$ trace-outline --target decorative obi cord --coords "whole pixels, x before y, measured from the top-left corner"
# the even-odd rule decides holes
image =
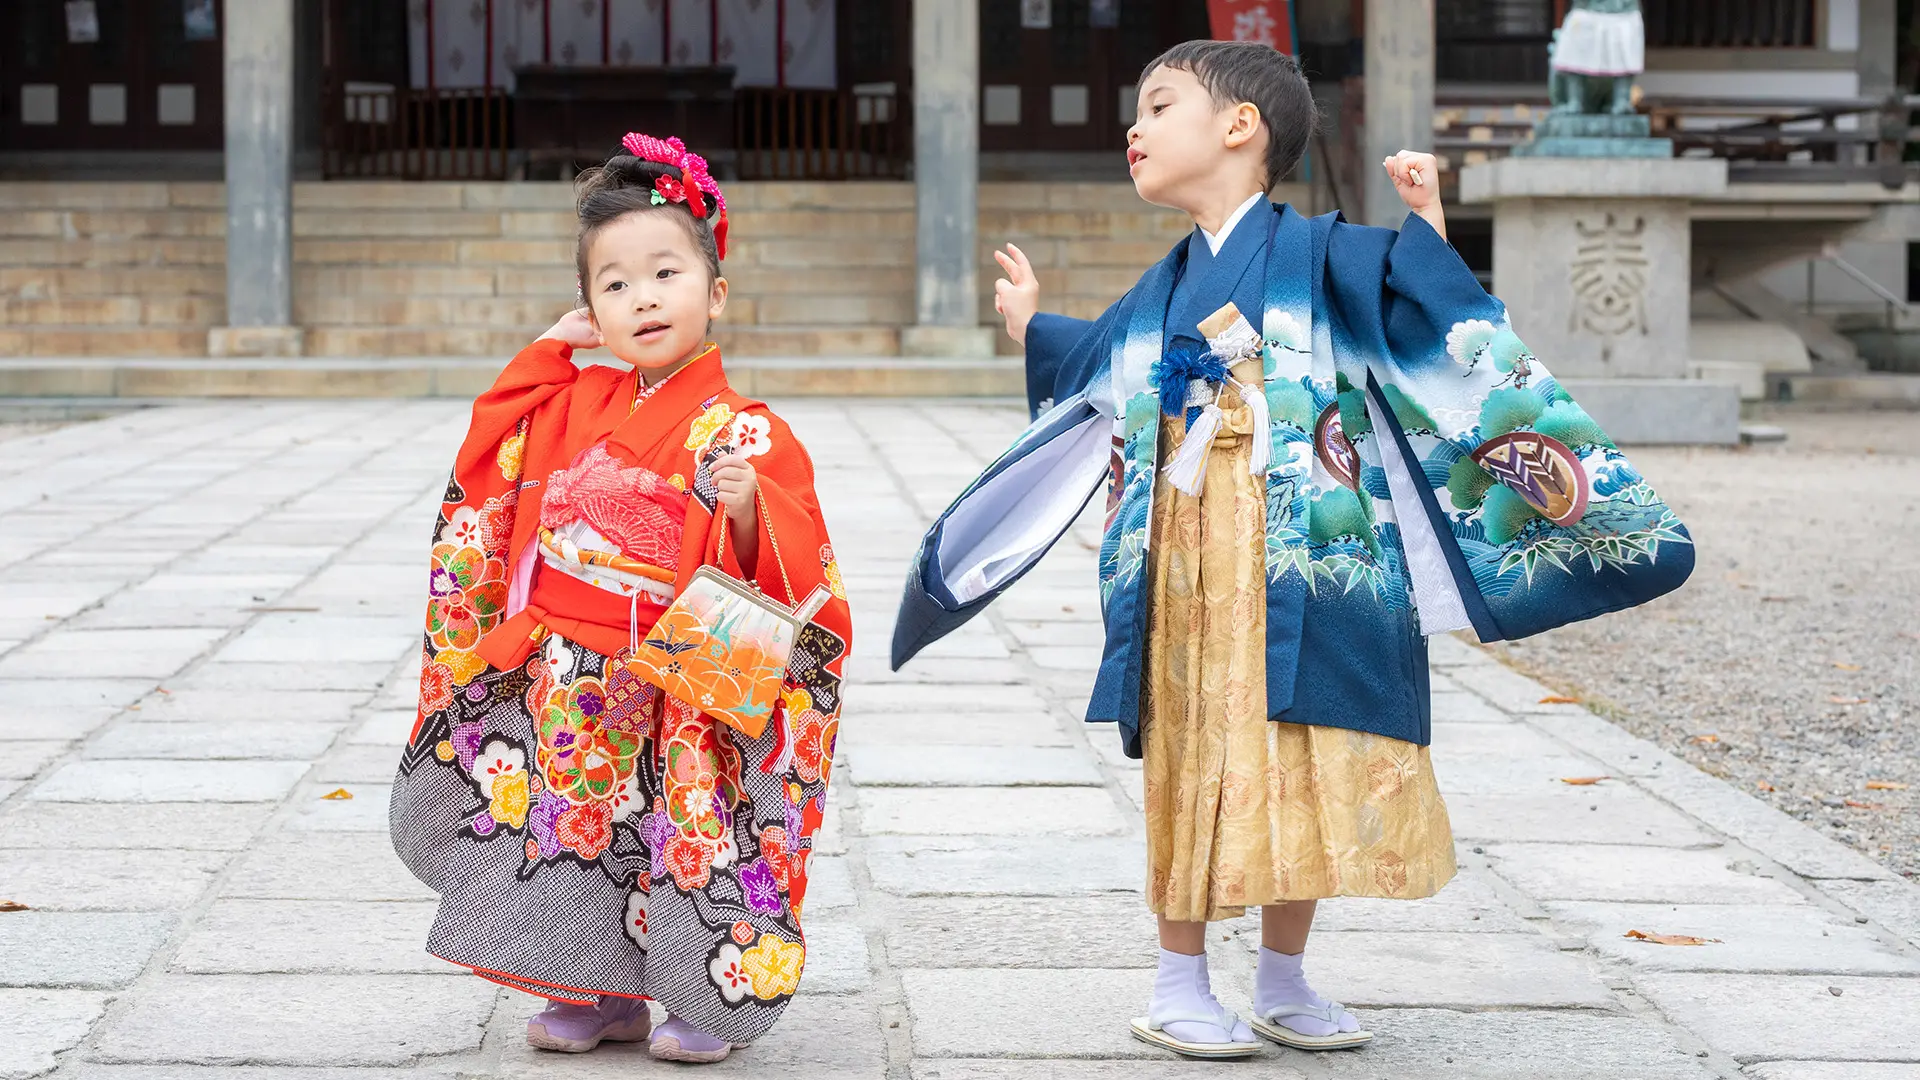
[[[1262,376],[1262,340],[1230,302],[1199,325],[1209,339],[1204,346],[1179,337],[1151,370],[1165,414],[1186,417],[1185,438],[1161,471],[1168,481],[1188,496],[1199,496],[1213,443],[1218,435],[1245,435],[1269,431],[1270,417]],[[1271,438],[1256,438],[1251,448],[1250,472],[1264,479],[1270,468]],[[1231,424],[1221,402],[1229,387],[1239,399]]]

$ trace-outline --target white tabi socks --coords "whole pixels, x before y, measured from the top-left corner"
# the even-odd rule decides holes
[[[1251,1028],[1244,1022],[1225,1010],[1211,993],[1206,954],[1186,955],[1161,949],[1149,1017],[1157,1022],[1162,1017],[1178,1015],[1214,1015],[1233,1017],[1231,1032],[1215,1024],[1187,1021],[1165,1022],[1161,1028],[1168,1036],[1184,1042],[1207,1044],[1230,1042],[1252,1044],[1256,1040]]]
[[[1303,954],[1289,955],[1261,947],[1258,954],[1254,996],[1255,1015],[1265,1018],[1277,1009],[1291,1005],[1305,1004],[1324,1009],[1331,1003],[1315,992],[1303,976]],[[1278,1023],[1302,1035],[1320,1037],[1360,1030],[1358,1018],[1343,1010],[1337,1014],[1337,1023],[1330,1023],[1317,1017],[1296,1015],[1280,1018]]]

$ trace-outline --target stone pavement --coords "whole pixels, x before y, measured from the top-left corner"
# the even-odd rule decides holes
[[[800,997],[772,1035],[714,1072],[847,1078],[1120,1080],[1231,1071],[1271,1077],[1913,1080],[1920,1077],[1920,890],[1856,854],[1519,677],[1452,638],[1435,642],[1435,756],[1459,837],[1460,878],[1434,900],[1326,902],[1308,969],[1382,1036],[1364,1052],[1317,1057],[1275,1050],[1244,1066],[1177,1063],[1129,1039],[1125,1021],[1144,1008],[1154,957],[1152,923],[1140,900],[1139,775],[1110,730],[1078,722],[1099,640],[1090,520],[997,608],[896,677],[883,664],[903,566],[925,522],[1022,424],[1014,408],[948,401],[809,402],[783,410],[809,442],[855,605],[858,639],[832,803],[809,909],[811,961]],[[0,915],[0,1077],[260,1077],[617,1077],[666,1073],[630,1046],[573,1058],[529,1051],[520,1032],[536,1001],[452,971],[421,951],[433,898],[400,867],[386,842],[386,786],[412,718],[425,541],[465,411],[457,402],[185,403],[8,441],[0,468],[0,896],[29,908]],[[1245,919],[1214,933],[1215,980],[1229,1004],[1244,1004],[1258,931]],[[1629,942],[1630,929],[1721,939],[1699,948]]]

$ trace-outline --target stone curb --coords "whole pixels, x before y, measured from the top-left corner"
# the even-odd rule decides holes
[[[1636,785],[1716,831],[1783,866],[1843,906],[1883,925],[1920,949],[1920,888],[1856,851],[1816,832],[1805,824],[1681,760],[1650,741],[1639,738],[1579,706],[1543,703],[1554,692],[1508,667],[1485,652],[1453,637],[1431,639],[1433,665],[1451,680],[1531,726],[1602,762],[1615,775]]]

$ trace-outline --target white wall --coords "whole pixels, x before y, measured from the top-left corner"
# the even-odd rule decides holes
[[[1841,245],[1841,256],[1899,298],[1907,295],[1907,264],[1905,243],[1877,243],[1850,243]],[[1881,304],[1872,292],[1831,265],[1817,260],[1814,264],[1814,302],[1817,307],[1873,307]],[[1777,269],[1762,277],[1767,287],[1778,295],[1796,304],[1804,304],[1807,294],[1807,263],[1801,262]]]

